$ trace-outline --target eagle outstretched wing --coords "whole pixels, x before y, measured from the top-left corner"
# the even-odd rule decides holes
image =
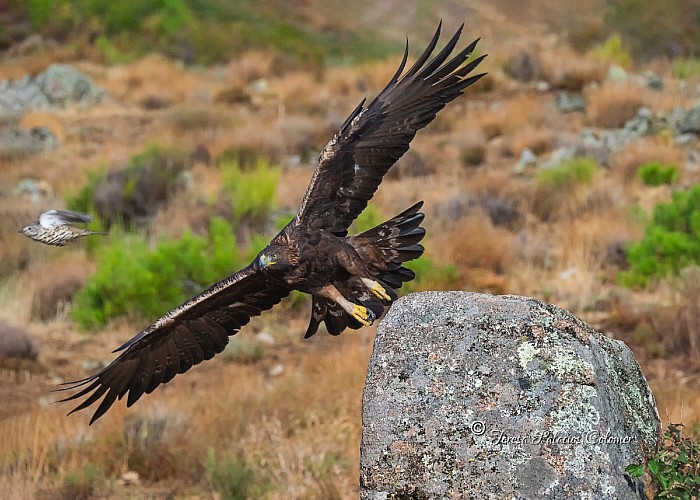
[[[388,84],[367,108],[363,109],[364,101],[353,111],[321,153],[319,161],[294,222],[316,229],[324,229],[343,237],[353,220],[364,210],[388,170],[407,150],[417,131],[430,123],[441,109],[484,75],[467,76],[486,56],[481,56],[464,64],[475,49],[478,39],[448,60],[456,45],[463,29],[463,24],[441,51],[428,62],[440,36],[441,22],[429,45],[409,70],[402,76],[408,57],[408,43],[400,66]]]
[[[201,293],[163,316],[113,352],[122,352],[114,361],[93,376],[78,381],[66,383],[65,391],[82,388],[79,392],[57,402],[68,401],[87,396],[71,413],[88,407],[104,397],[91,419],[90,424],[104,414],[117,399],[121,400],[128,393],[127,406],[131,407],[144,393],[151,393],[155,388],[204,360],[208,360],[224,349],[228,342],[228,337],[236,333],[254,317],[271,308],[290,293],[289,289],[268,284],[260,272],[251,265],[213,285]]]

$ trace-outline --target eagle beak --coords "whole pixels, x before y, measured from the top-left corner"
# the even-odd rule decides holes
[[[270,260],[263,254],[264,255],[260,255],[259,260],[259,261],[261,268],[266,268],[276,263],[276,261]]]

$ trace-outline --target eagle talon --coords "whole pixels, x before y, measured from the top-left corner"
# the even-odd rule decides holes
[[[355,319],[365,326],[370,326],[376,318],[375,314],[369,309],[361,305],[355,305],[352,315]]]
[[[392,300],[391,298],[384,287],[378,283],[374,286],[374,287],[370,289],[371,293],[381,300],[385,301],[386,302],[391,302]]]

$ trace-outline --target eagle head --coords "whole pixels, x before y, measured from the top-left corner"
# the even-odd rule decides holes
[[[286,270],[298,265],[298,258],[293,251],[293,248],[283,245],[270,244],[264,249],[260,253],[257,258],[257,263],[260,269],[264,271],[269,270]]]

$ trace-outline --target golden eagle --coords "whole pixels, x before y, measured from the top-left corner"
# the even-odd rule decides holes
[[[412,66],[402,75],[408,59],[408,41],[400,66],[388,84],[365,109],[363,99],[324,148],[296,216],[260,253],[251,264],[167,313],[115,351],[121,353],[114,361],[91,377],[70,384],[62,390],[82,389],[63,401],[88,396],[71,413],[88,407],[104,396],[91,419],[91,424],[128,393],[127,406],[131,406],[143,395],[223,350],[229,339],[254,317],[271,308],[295,289],[312,295],[312,312],[305,338],[312,336],[323,320],[330,335],[337,335],[347,328],[357,329],[373,323],[397,296],[395,290],[416,276],[401,264],[421,256],[423,248],[419,243],[426,231],[419,226],[423,219],[420,202],[379,226],[354,236],[347,236],[349,226],[366,207],[387,171],[407,150],[417,131],[431,122],[438,111],[484,75],[467,76],[485,56],[466,62],[476,47],[478,39],[450,58],[458,42],[463,25],[440,52],[430,59],[440,36],[441,22],[429,44]]]

